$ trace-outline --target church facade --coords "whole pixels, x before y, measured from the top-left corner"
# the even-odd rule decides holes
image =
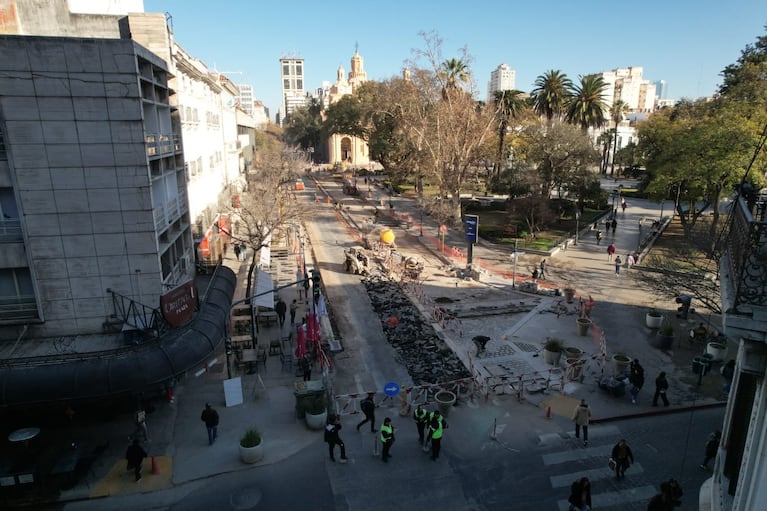
[[[332,134],[327,141],[328,146],[327,151],[329,164],[340,165],[344,167],[368,167],[371,163],[369,147],[366,141],[356,136],[341,134]],[[355,48],[355,53],[351,60],[351,68],[347,79],[343,66],[339,66],[337,73],[337,80],[330,88],[328,100],[328,104],[332,104],[345,96],[353,93],[361,85],[367,81],[367,76],[364,70],[364,61]]]

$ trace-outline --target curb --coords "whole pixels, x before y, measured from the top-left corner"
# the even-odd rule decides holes
[[[727,401],[718,401],[713,403],[707,403],[699,405],[690,405],[672,408],[666,408],[666,407],[655,410],[608,417],[590,420],[590,424],[598,424],[634,418],[640,418],[671,414],[719,407],[723,407],[727,405]]]

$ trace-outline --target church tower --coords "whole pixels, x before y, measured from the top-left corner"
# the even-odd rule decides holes
[[[348,83],[351,85],[354,91],[363,83],[367,81],[367,76],[364,70],[364,59],[358,54],[358,45],[355,43],[355,53],[351,59],[351,69],[349,73]]]

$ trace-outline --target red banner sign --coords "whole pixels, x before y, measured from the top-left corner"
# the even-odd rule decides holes
[[[179,286],[159,298],[162,313],[165,320],[173,327],[180,327],[189,321],[193,315],[197,307],[197,294],[196,287],[193,280]]]

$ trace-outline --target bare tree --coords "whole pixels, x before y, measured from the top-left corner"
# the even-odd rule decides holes
[[[253,250],[247,278],[246,296],[250,296],[253,288],[253,277],[258,261],[258,252],[271,244],[273,237],[289,225],[300,224],[304,216],[304,210],[295,199],[293,189],[302,169],[308,164],[306,153],[296,147],[286,146],[280,143],[266,144],[257,155],[254,165],[248,176],[248,188],[241,200],[240,208],[232,209],[233,231],[230,235],[233,241]]]

